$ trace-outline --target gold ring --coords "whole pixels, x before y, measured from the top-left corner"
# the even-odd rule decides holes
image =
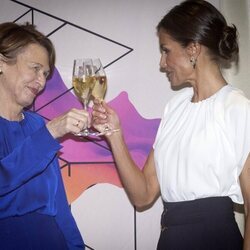
[[[76,126],[78,127],[80,123],[80,121],[79,119],[75,125]]]

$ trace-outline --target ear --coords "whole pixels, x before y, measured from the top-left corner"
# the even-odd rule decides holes
[[[188,55],[191,57],[197,58],[200,53],[201,49],[201,45],[197,42],[190,42],[186,48],[187,50]]]
[[[2,72],[4,66],[6,65],[7,59],[4,55],[0,53],[0,71]]]
[[[4,60],[3,61],[4,56],[0,53],[0,68],[3,64]]]
[[[0,52],[0,75],[2,74],[3,62],[4,64],[3,57],[3,56]]]

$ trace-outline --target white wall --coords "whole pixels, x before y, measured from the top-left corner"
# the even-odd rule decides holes
[[[239,64],[238,66],[233,65],[231,69],[225,71],[225,75],[227,76],[228,82],[242,89],[246,93],[249,98],[250,96],[250,86],[249,82],[250,76],[249,70],[250,60],[250,22],[249,18],[250,8],[250,0],[242,0],[238,1],[232,0],[221,0],[221,9],[229,23],[235,24],[238,29],[239,33],[239,47],[240,51]]]
[[[250,0],[241,0],[237,1],[233,0],[220,0],[220,4],[221,10],[225,16],[229,24],[231,23],[235,24],[238,29],[239,33],[239,65],[232,65],[232,68],[224,71],[227,81],[233,85],[242,89],[250,99],[250,73],[249,69],[250,61],[250,6]],[[236,213],[235,213],[238,224],[243,235],[244,229],[244,221],[243,206],[236,205]]]

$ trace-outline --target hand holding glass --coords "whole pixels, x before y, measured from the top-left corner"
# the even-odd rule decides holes
[[[99,58],[95,59],[93,59],[93,65],[95,73],[96,80],[92,92],[92,96],[94,99],[98,99],[101,103],[103,101],[107,88],[107,79],[106,74],[103,67],[101,62]],[[99,135],[109,134],[115,132],[119,131],[119,129],[111,129],[108,124],[105,124],[105,126],[103,130]]]
[[[74,59],[73,76],[73,85],[75,93],[82,102],[86,111],[91,97],[98,99],[102,101],[104,98],[107,88],[107,78],[100,59]],[[99,136],[104,134],[108,132],[113,132],[106,124],[104,131],[100,132],[91,131],[86,128],[76,135],[80,136]]]

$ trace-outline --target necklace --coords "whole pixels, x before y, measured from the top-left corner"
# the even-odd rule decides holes
[[[15,119],[10,119],[9,116],[1,115],[0,113],[0,117],[2,117],[7,120],[12,121],[18,121],[19,122],[25,119],[25,116],[23,112],[22,112],[18,114]]]
[[[20,121],[24,120],[25,117],[23,112],[22,114],[21,112],[20,117]]]

